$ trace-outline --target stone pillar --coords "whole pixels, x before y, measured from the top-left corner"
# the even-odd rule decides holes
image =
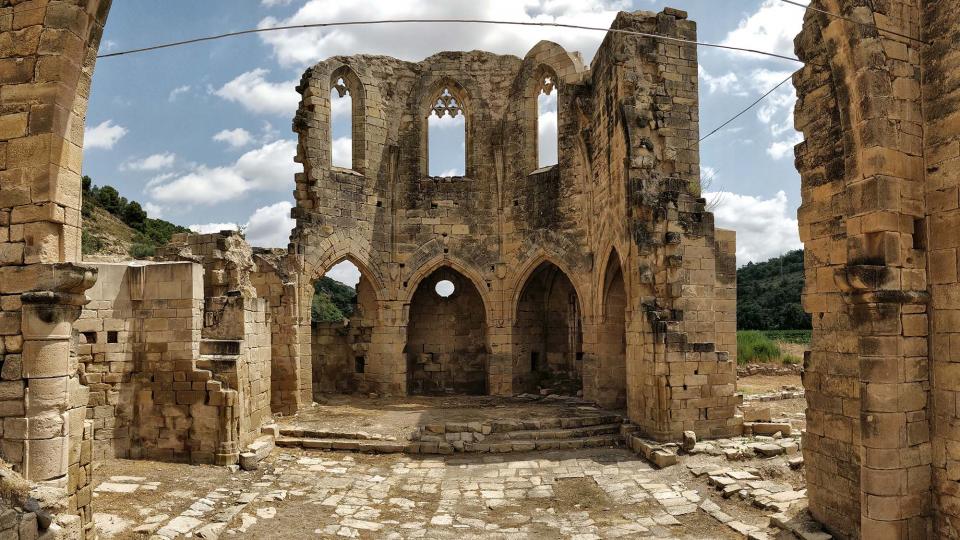
[[[25,416],[22,420],[25,430],[23,444],[23,474],[28,480],[42,481],[65,477],[71,458],[70,431],[82,432],[86,400],[77,379],[77,360],[70,352],[72,323],[79,317],[81,306],[59,303],[54,293],[27,293],[22,296],[22,334],[24,339],[22,357],[22,374],[25,387],[24,402]],[[76,387],[81,408],[71,407],[71,387]]]
[[[804,456],[811,513],[837,536],[871,538],[925,538],[930,536],[931,464],[929,377],[929,281],[931,246],[937,243],[925,219],[931,198],[924,195],[927,171],[923,147],[925,130],[920,89],[920,0],[896,0],[878,4],[854,0],[813,0],[811,7],[846,16],[848,21],[810,10],[806,13],[803,30],[795,41],[797,54],[807,65],[793,78],[799,98],[795,122],[806,138],[796,149],[797,167],[801,174],[803,202],[798,214],[801,238],[806,245],[804,307],[814,317],[811,351],[805,359],[804,382],[808,403]]]

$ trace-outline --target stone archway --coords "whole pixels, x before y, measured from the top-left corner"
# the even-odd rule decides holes
[[[537,266],[524,283],[516,304],[513,331],[513,384],[515,391],[536,391],[540,388],[547,388],[557,393],[575,394],[583,390],[582,362],[583,358],[582,306],[572,281],[560,268],[551,262],[545,261]]]
[[[596,353],[599,359],[596,374],[597,386],[595,400],[606,407],[621,408],[626,407],[626,320],[627,294],[619,257],[616,250],[611,250],[605,269],[597,332]]]
[[[419,282],[410,303],[404,351],[407,361],[407,388],[409,394],[460,394],[487,395],[487,369],[489,352],[486,313],[482,297],[471,280],[449,266],[441,266]]]

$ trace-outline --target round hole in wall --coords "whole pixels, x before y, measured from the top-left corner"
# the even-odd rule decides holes
[[[451,296],[455,290],[454,284],[449,280],[441,280],[436,283],[435,288],[435,292],[440,296],[445,298]]]

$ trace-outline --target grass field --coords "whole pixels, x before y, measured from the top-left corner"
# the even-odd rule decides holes
[[[765,331],[760,331],[764,336],[774,341],[779,341],[803,345],[809,345],[811,338],[811,330],[763,330]]]
[[[765,331],[748,330],[737,332],[737,359],[739,364],[774,362],[786,364],[793,364],[802,362],[801,357],[785,352],[779,342],[787,344],[808,345],[810,338],[810,331],[805,330],[787,331]]]

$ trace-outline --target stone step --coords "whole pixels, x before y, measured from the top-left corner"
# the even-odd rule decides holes
[[[328,439],[343,439],[360,440],[377,441],[396,442],[387,440],[384,436],[360,431],[355,432],[319,430],[300,428],[281,428],[279,432],[281,436],[297,438]]]
[[[612,446],[618,446],[622,440],[618,435],[598,435],[598,436],[558,439],[491,441],[474,442],[458,441],[447,443],[426,442],[412,443],[412,445],[417,446],[416,453],[431,454],[435,453],[446,454],[453,452],[476,453],[500,453],[589,448]]]
[[[504,440],[516,441],[517,440],[553,440],[590,437],[601,435],[607,435],[619,433],[621,423],[611,423],[586,427],[562,429],[532,430],[526,430],[497,433],[493,434],[485,440],[488,442],[500,442]]]
[[[298,447],[306,449],[349,451],[372,453],[405,453],[409,444],[400,442],[338,438],[286,437],[282,436],[276,440],[275,445],[282,447]]]
[[[491,433],[498,433],[524,431],[536,431],[556,429],[565,429],[587,427],[606,424],[622,423],[623,419],[618,415],[604,415],[576,416],[571,417],[540,419],[536,420],[495,420],[490,422]]]
[[[456,441],[452,443],[438,442],[414,442],[410,443],[351,439],[292,437],[281,436],[274,442],[279,447],[298,447],[306,449],[345,451],[372,453],[444,454],[463,453],[503,453],[548,450],[562,450],[618,446],[622,440],[618,435],[611,434],[587,437],[520,441],[476,442]]]

